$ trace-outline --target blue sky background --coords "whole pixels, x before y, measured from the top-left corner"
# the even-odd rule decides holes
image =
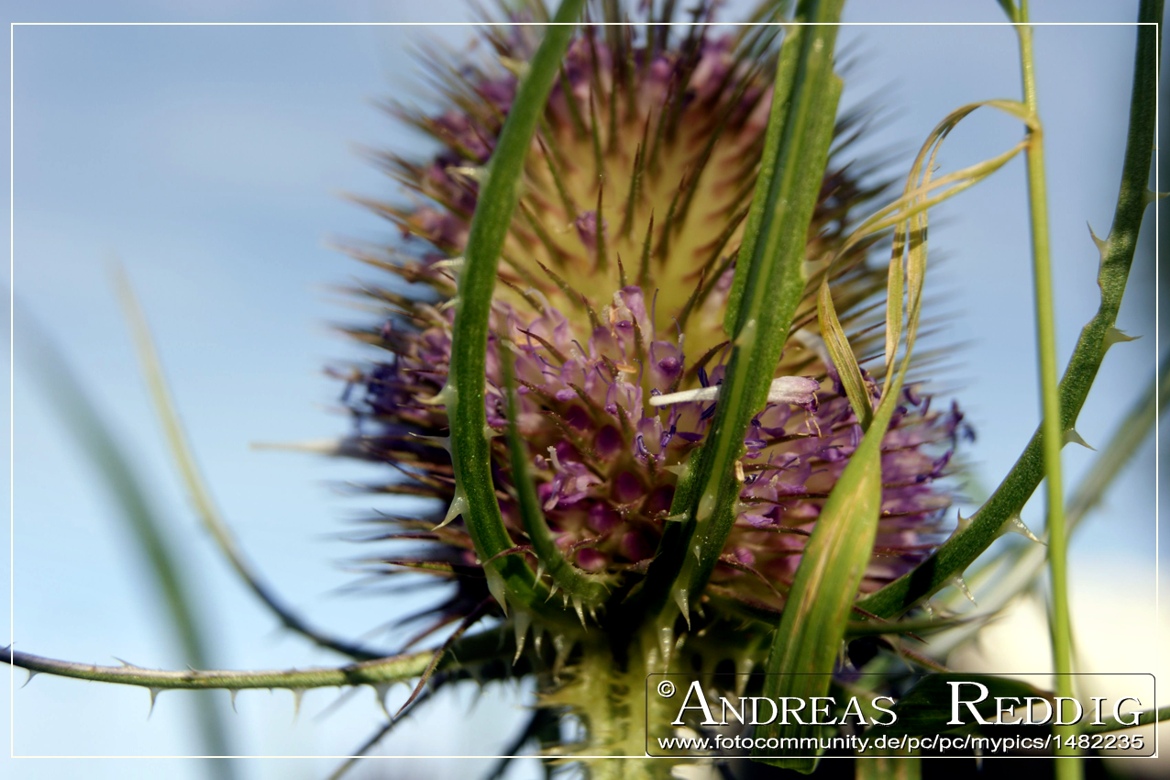
[[[442,40],[463,51],[471,31],[460,27],[15,27],[14,222],[16,319],[13,599],[0,604],[0,619],[22,650],[79,661],[181,668],[148,577],[105,489],[28,374],[33,360],[21,331],[31,317],[56,341],[142,471],[201,602],[217,664],[232,669],[333,663],[337,659],[281,632],[218,557],[189,509],[156,428],[111,281],[111,261],[124,265],[150,320],[194,448],[241,545],[279,591],[321,626],[357,637],[421,602],[338,595],[352,577],[340,564],[364,550],[335,539],[345,520],[361,516],[378,502],[335,489],[373,474],[357,464],[251,449],[253,443],[334,437],[349,430],[337,400],[342,387],[321,369],[362,354],[327,326],[356,316],[328,289],[371,273],[329,247],[332,238],[393,239],[392,227],[346,201],[341,193],[401,197],[357,151],[364,146],[426,154],[427,146],[372,105],[383,96],[426,102],[423,80],[410,52],[420,40]],[[964,453],[982,484],[995,485],[1022,447],[1038,417],[1023,169],[1016,161],[996,178],[942,208],[931,232],[932,248],[947,259],[927,283],[941,294],[934,311],[944,343],[959,344],[940,386],[958,397],[980,439]],[[1037,32],[1038,80],[1048,146],[1062,365],[1096,305],[1096,253],[1084,225],[1107,231],[1120,168],[1133,52],[1132,27],[1045,28]],[[886,118],[856,153],[894,148],[907,158],[939,119],[963,102],[1019,95],[1014,35],[1000,27],[852,27],[840,35],[857,64],[849,73],[847,100],[871,99]],[[149,719],[146,692],[40,676],[12,699],[16,754],[65,756],[182,755],[199,751],[184,693],[163,694]],[[1149,442],[1074,545],[1074,575],[1081,602],[1151,603],[1148,623],[1117,643],[1132,654],[1094,662],[1096,671],[1147,671],[1152,661],[1155,532],[1153,444]],[[45,3],[8,6],[8,21],[468,21],[471,15],[463,3],[174,2]],[[238,751],[255,755],[345,755],[381,722],[372,692],[363,689],[323,717],[336,692],[309,692],[295,721],[290,693],[243,692],[228,719]],[[1153,265],[1147,253],[1135,268],[1119,326],[1141,339],[1109,354],[1078,429],[1088,442],[1103,445],[1118,417],[1153,379],[1155,362]],[[524,692],[511,689],[478,702],[466,689],[404,725],[386,753],[495,754],[523,713]],[[201,777],[205,768],[196,761],[0,760],[16,776]],[[856,0],[846,7],[850,21],[1000,21],[996,2],[950,4]],[[976,116],[949,140],[941,164],[951,171],[1011,146],[1021,129],[1000,116]],[[1034,2],[1033,17],[1043,21],[1131,21],[1138,3],[1050,2]],[[318,777],[337,762],[258,759],[237,766],[244,777]],[[448,775],[477,768],[438,759],[396,766],[396,775]],[[1065,459],[1074,486],[1091,453],[1070,446]],[[1090,610],[1078,620],[1083,631],[1100,633],[1101,613]],[[1038,502],[1024,510],[1029,526],[1044,527]],[[0,729],[9,730],[9,710],[0,707]]]

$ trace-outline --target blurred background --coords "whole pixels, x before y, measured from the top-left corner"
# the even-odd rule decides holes
[[[397,240],[396,230],[344,198],[347,193],[408,201],[361,156],[363,146],[425,157],[429,146],[374,105],[385,97],[434,107],[412,51],[424,40],[466,52],[474,33],[466,26],[369,26],[363,22],[466,23],[476,17],[464,2],[149,2],[111,1],[8,6],[9,22],[348,22],[348,26],[185,26],[19,25],[11,28],[12,176],[13,405],[11,505],[11,599],[0,605],[0,616],[18,650],[84,662],[183,668],[160,599],[107,487],[36,380],[35,327],[54,341],[141,474],[196,595],[216,666],[241,669],[336,664],[340,659],[282,630],[224,564],[189,507],[154,418],[112,280],[113,265],[124,267],[150,322],[195,453],[243,549],[282,596],[320,627],[393,648],[401,638],[380,628],[435,596],[355,597],[345,562],[368,551],[339,539],[347,522],[388,506],[383,498],[347,494],[345,486],[375,474],[358,463],[253,449],[252,444],[332,438],[349,432],[339,383],[322,369],[366,356],[329,326],[361,319],[330,289],[373,274],[330,247],[340,239]],[[959,400],[979,438],[963,452],[979,492],[997,485],[1037,424],[1038,402],[1023,166],[1019,162],[940,209],[931,229],[932,248],[944,261],[930,277],[939,342],[956,346],[934,388]],[[1042,27],[1036,37],[1040,101],[1047,136],[1061,367],[1096,306],[1096,253],[1085,224],[1105,235],[1116,197],[1133,63],[1132,25]],[[904,24],[908,22],[1000,22],[998,4],[851,0],[848,21],[900,23],[846,27],[839,42],[848,59],[846,103],[874,105],[880,119],[852,153],[890,155],[901,170],[938,119],[964,102],[1019,95],[1015,36],[1006,26]],[[151,714],[146,691],[39,676],[26,689],[19,669],[0,686],[18,688],[0,717],[16,755],[75,759],[0,759],[9,777],[208,777],[213,768],[201,760],[112,758],[202,753],[187,693],[163,693]],[[1151,437],[1073,544],[1074,610],[1085,672],[1156,672],[1158,631],[1166,638],[1166,608],[1158,612],[1156,463]],[[232,714],[226,693],[212,694],[225,713],[234,751],[259,758],[234,763],[241,778],[318,777],[329,772],[383,722],[373,692],[309,691],[297,716],[288,691],[240,693]],[[1118,326],[1141,339],[1111,350],[1077,428],[1087,443],[1100,446],[1155,377],[1157,343],[1152,211]],[[488,756],[499,754],[525,715],[526,690],[513,687],[440,696],[381,746],[385,755]],[[1011,147],[1022,130],[1000,115],[976,115],[951,136],[939,161],[948,171]],[[984,647],[986,672],[1038,671],[1048,663],[1044,624],[1034,617]],[[1036,1],[1036,21],[1124,23],[1137,19],[1137,2]],[[393,765],[369,761],[352,776],[480,774],[488,758],[435,758]],[[1065,456],[1070,491],[1091,463],[1092,452],[1072,445]],[[1023,520],[1041,533],[1042,507],[1034,501]],[[747,3],[731,3],[721,18],[734,21]],[[529,759],[513,776],[535,776],[539,767]]]

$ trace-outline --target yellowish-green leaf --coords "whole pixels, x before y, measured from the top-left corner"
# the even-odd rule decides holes
[[[873,419],[873,409],[865,382],[858,362],[836,312],[827,274],[818,291],[817,310],[823,339],[841,383],[863,430],[868,430]]]
[[[766,668],[768,675],[763,694],[769,698],[788,696],[805,699],[826,694],[853,603],[873,547],[881,503],[881,439],[890,417],[874,422],[850,460],[824,506],[806,548],[787,601]],[[794,724],[786,727],[776,723],[761,728],[758,737],[816,737],[817,726]],[[773,758],[757,755],[769,763],[809,773],[815,768],[815,761],[805,758]]]

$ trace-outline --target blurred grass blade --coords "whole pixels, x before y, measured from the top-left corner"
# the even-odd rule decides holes
[[[312,627],[282,601],[258,574],[238,546],[230,529],[222,517],[188,442],[165,379],[161,363],[143,313],[123,272],[118,268],[115,278],[119,297],[132,334],[141,367],[159,423],[163,430],[176,467],[201,522],[231,566],[249,588],[276,616],[284,626],[306,637],[318,645],[358,660],[368,660],[385,657],[388,653],[330,636]]]
[[[30,373],[42,388],[45,397],[96,471],[118,506],[129,538],[153,579],[167,614],[167,625],[186,662],[195,668],[212,668],[206,637],[214,634],[202,626],[198,614],[197,602],[167,538],[166,525],[151,506],[147,485],[115,434],[84,389],[85,385],[73,372],[64,356],[45,333],[23,313],[22,337],[30,342],[29,353],[36,356],[29,364]],[[233,754],[219,707],[209,693],[200,693],[193,698],[205,755],[228,756]],[[233,777],[235,772],[230,761],[217,764],[218,776]]]

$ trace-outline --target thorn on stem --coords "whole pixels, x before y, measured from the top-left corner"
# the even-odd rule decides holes
[[[1023,521],[1019,514],[1011,516],[1007,530],[1021,535],[1036,543],[1045,544],[1041,539],[1037,537]]]
[[[294,698],[294,709],[293,720],[294,724],[298,720],[305,689],[301,688],[292,688],[290,690]]]
[[[1074,428],[1068,428],[1063,435],[1063,444],[1075,443],[1091,450],[1095,451],[1096,449],[1087,443]]]
[[[149,687],[150,703],[150,708],[148,714],[148,721],[153,713],[158,695],[161,691],[161,688]]]
[[[1137,340],[1141,336],[1130,336],[1119,329],[1115,327],[1110,327],[1106,332],[1103,341],[1106,349],[1118,343],[1123,343]]]
[[[1091,226],[1089,226],[1089,231],[1091,238],[1099,253],[1101,263],[1104,263],[1109,247],[1110,241],[1108,238],[1102,239],[1096,235]]]
[[[978,604],[968,587],[964,579],[960,576],[956,576],[951,579],[951,584],[955,586],[976,608]]]
[[[371,687],[374,692],[378,705],[389,721],[394,719],[393,718],[387,707],[387,697],[392,684],[385,682],[371,684]]]

